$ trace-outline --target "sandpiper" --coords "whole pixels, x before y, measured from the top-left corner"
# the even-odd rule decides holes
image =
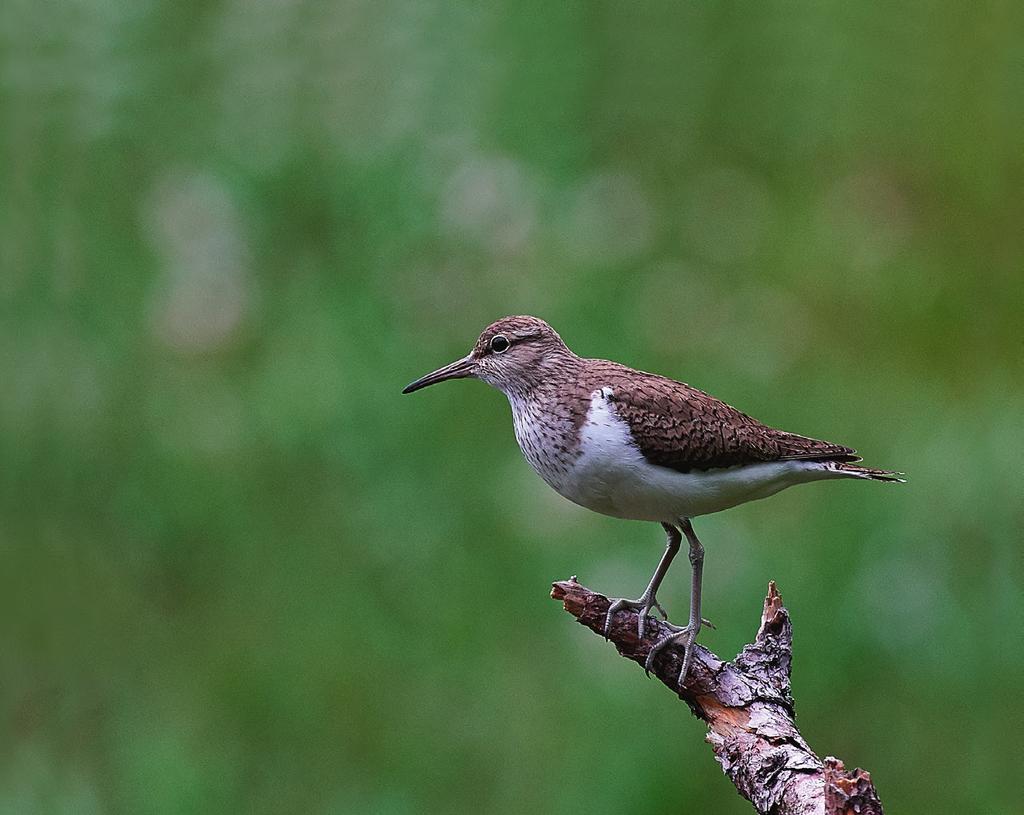
[[[606,635],[614,614],[624,608],[639,611],[639,636],[643,638],[646,618],[654,608],[668,618],[656,595],[684,536],[688,542],[692,576],[689,620],[684,627],[669,625],[673,632],[654,643],[645,666],[649,670],[656,655],[672,642],[685,648],[678,684],[683,685],[692,657],[692,649],[702,625],[701,587],[704,552],[690,519],[770,496],[791,485],[842,477],[901,483],[900,473],[857,466],[860,458],[852,448],[771,428],[704,392],[683,383],[606,360],[582,358],[573,353],[546,321],[530,316],[508,316],[486,327],[468,355],[416,380],[403,389],[403,394],[446,380],[473,377],[500,389],[510,402],[516,439],[527,461],[548,485],[567,499],[596,512],[625,519],[659,522],[667,533],[667,546],[647,587],[637,600],[617,599],[610,605],[605,624]]]

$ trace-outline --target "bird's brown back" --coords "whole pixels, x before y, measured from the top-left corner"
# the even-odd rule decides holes
[[[606,386],[613,388],[612,402],[616,412],[629,426],[633,437],[646,459],[652,463],[682,472],[698,471],[753,463],[798,459],[808,460],[859,461],[856,452],[849,447],[790,433],[767,426],[707,393],[677,381],[633,369],[611,361],[588,359],[580,366],[576,389],[579,398],[589,401],[591,392]]]

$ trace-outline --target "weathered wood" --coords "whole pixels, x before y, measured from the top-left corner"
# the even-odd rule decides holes
[[[696,646],[686,683],[682,689],[676,688],[683,650],[670,646],[656,657],[652,672],[708,725],[707,739],[724,771],[739,791],[763,815],[881,815],[883,810],[868,772],[858,769],[847,771],[841,761],[830,756],[822,760],[811,750],[796,727],[794,705],[790,690],[792,628],[789,615],[773,582],[769,584],[757,637],[733,661],[724,661],[700,645]],[[552,595],[581,623],[602,636],[609,600],[572,580],[553,583]],[[643,665],[654,642],[671,632],[657,620],[650,620],[643,640],[637,638],[637,613],[624,611],[615,614],[608,636],[621,655]]]

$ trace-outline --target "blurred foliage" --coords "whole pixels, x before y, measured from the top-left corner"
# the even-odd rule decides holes
[[[872,465],[908,471],[906,488],[850,483],[805,487],[697,523],[706,546],[705,609],[719,627],[703,641],[727,656],[753,635],[767,578],[776,578],[796,622],[795,692],[804,733],[816,749],[870,769],[891,811],[1016,812],[1024,686],[1021,464],[1024,283],[1024,54],[1020,3],[590,4],[351,3],[313,0],[46,4],[7,0],[0,7],[0,546],[0,707],[7,736],[0,750],[0,813],[293,813],[552,812],[584,804],[588,812],[750,811],[715,766],[696,719],[546,599],[548,581],[572,574],[612,594],[638,593],[661,553],[661,530],[588,514],[551,494],[519,457],[503,397],[476,383],[456,383],[401,398],[405,382],[465,352],[483,325],[506,313],[535,313],[550,320],[574,349],[685,379],[777,426],[858,446]],[[677,570],[661,597],[678,616],[685,607],[686,570]]]

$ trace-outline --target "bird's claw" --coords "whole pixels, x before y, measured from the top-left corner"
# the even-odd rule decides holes
[[[612,601],[607,612],[604,629],[604,634],[606,641],[609,637],[609,633],[612,620],[615,613],[621,610],[630,610],[638,612],[638,638],[642,640],[645,632],[646,622],[652,608],[657,608],[667,621],[668,615],[655,597],[646,598],[642,597],[636,600],[619,598]]]
[[[631,600],[623,598],[614,599],[609,606],[606,616],[604,628],[604,638],[608,640],[612,620],[615,613],[621,610],[630,610],[638,612],[638,639],[643,639],[646,627],[646,622],[652,609],[656,609],[662,616],[666,624],[677,633],[686,629],[681,629],[668,622],[668,614],[655,596],[648,599],[642,597],[636,600]],[[716,626],[707,619],[701,618],[701,625],[716,630]]]
[[[696,625],[691,624],[681,628],[669,625],[674,630],[670,634],[663,637],[652,646],[645,661],[644,667],[645,673],[649,675],[656,657],[664,648],[671,644],[683,645],[684,651],[683,659],[678,680],[678,686],[681,690],[692,661],[694,645],[700,629],[707,622],[702,620]]]

